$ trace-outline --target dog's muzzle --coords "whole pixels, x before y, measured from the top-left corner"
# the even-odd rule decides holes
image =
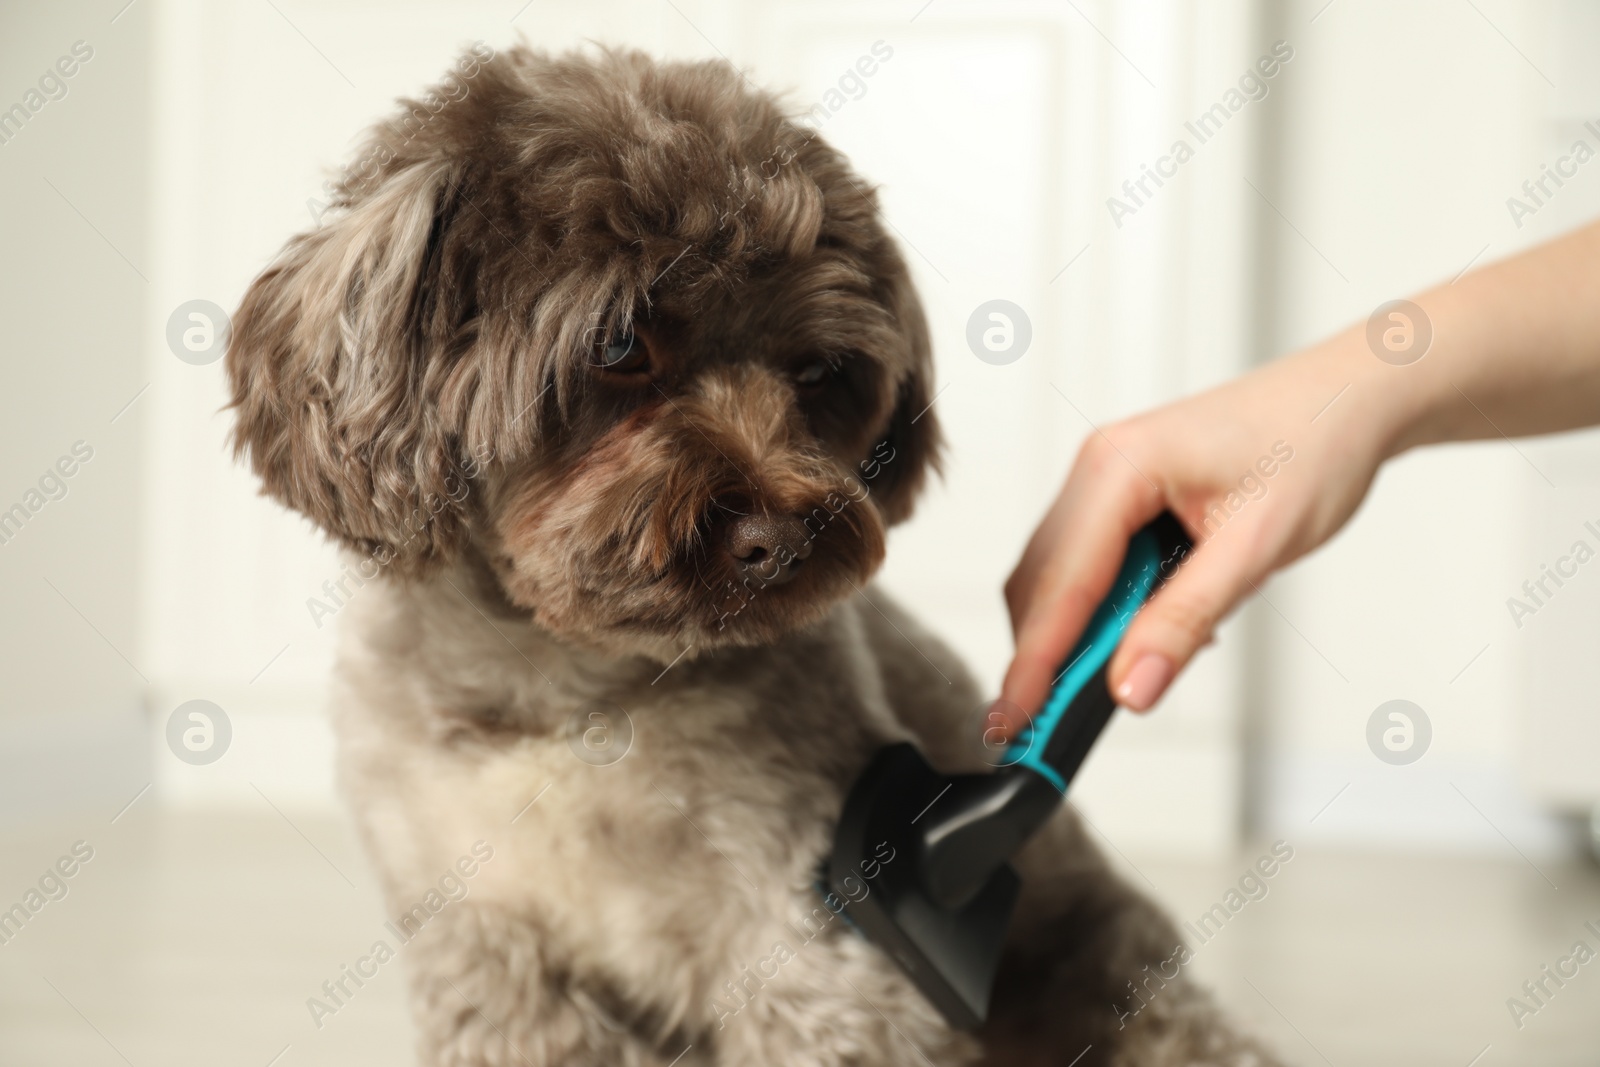
[[[796,517],[753,514],[740,517],[728,525],[724,539],[724,548],[742,578],[753,580],[763,586],[780,585],[794,578],[812,549],[810,534],[804,523]]]

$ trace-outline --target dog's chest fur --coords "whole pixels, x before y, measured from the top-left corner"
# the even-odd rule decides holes
[[[467,882],[467,897],[443,910],[485,910],[532,931],[543,969],[616,1004],[611,1014],[650,1018],[657,1025],[724,1031],[745,1008],[778,1009],[783,999],[748,977],[751,970],[833,973],[848,973],[840,953],[865,969],[887,1003],[911,995],[905,982],[821,904],[815,882],[847,789],[877,746],[910,735],[893,712],[894,673],[883,664],[886,617],[859,597],[838,607],[822,624],[773,648],[722,651],[701,659],[690,653],[663,673],[660,664],[615,661],[565,648],[520,620],[496,616],[471,595],[462,574],[422,583],[372,586],[349,614],[335,703],[343,788],[351,797],[395,914],[403,913],[481,840],[495,852]],[[625,756],[605,766],[584,761],[571,743],[603,708],[618,739],[628,733],[615,709],[625,712],[632,736]],[[920,1005],[906,1025],[937,1025]],[[793,962],[771,960],[779,942],[796,954]]]

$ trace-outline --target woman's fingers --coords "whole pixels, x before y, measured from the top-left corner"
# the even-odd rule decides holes
[[[1216,625],[1243,598],[1264,568],[1247,529],[1232,528],[1198,547],[1179,568],[1177,572],[1136,615],[1111,662],[1107,680],[1118,704],[1140,712],[1156,704],[1176,675],[1204,645],[1210,642]]]
[[[1098,436],[1086,445],[1060,497],[1034,537],[1005,587],[1018,647],[1006,675],[997,712],[1003,718],[1035,714],[1096,607],[1108,593],[1123,560],[1130,536],[1161,510],[1161,494]]]
[[[1389,423],[1343,401],[1320,425],[1310,429],[1300,420],[1328,410],[1328,399],[1355,387],[1376,404],[1393,383],[1371,359],[1363,331],[1352,329],[1313,349],[1268,365],[1223,386],[1134,417],[1086,439],[1058,500],[1033,537],[1005,590],[1018,645],[997,706],[1019,723],[1036,712],[1088,620],[1111,586],[1132,534],[1166,507],[1183,519],[1199,546],[1134,619],[1108,667],[1111,694],[1124,706],[1141,711],[1153,706],[1226,616],[1266,575],[1324,542],[1351,517],[1396,438]],[[1214,535],[1200,525],[1221,506],[1228,517]]]

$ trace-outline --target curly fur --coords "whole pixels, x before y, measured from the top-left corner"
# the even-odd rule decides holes
[[[812,884],[848,787],[876,747],[909,737],[951,771],[979,766],[976,689],[956,660],[868,582],[883,557],[886,528],[904,518],[939,449],[927,329],[904,262],[878,220],[875,194],[837,153],[724,63],[662,64],[634,52],[551,57],[524,50],[467,53],[446,104],[418,123],[415,101],[372,133],[325,226],[292,239],[244,296],[229,352],[237,444],[270,493],[383,572],[345,616],[335,703],[342,782],[397,915],[477,840],[494,850],[462,900],[441,903],[405,950],[423,1062],[430,1065],[997,1064],[1163,1065],[1268,1063],[1181,977],[1126,1027],[1115,1008],[1145,966],[1168,958],[1178,937],[1168,921],[1111,874],[1067,808],[1018,860],[1027,881],[988,1027],[977,1036],[953,1032],[888,958],[821,909]],[[729,524],[753,512],[802,519],[809,544],[791,581],[755,579],[721,547]],[[602,767],[574,756],[600,711],[609,728],[632,731],[626,757]],[[618,372],[595,357],[625,337],[649,356],[642,372]]]

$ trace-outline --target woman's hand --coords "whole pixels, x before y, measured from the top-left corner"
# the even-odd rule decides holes
[[[1004,587],[1018,646],[997,708],[1015,729],[1015,707],[1029,717],[1038,709],[1091,614],[1110,589],[1132,534],[1165,508],[1178,515],[1197,548],[1136,617],[1109,666],[1109,686],[1120,704],[1139,711],[1150,708],[1200,647],[1210,642],[1216,624],[1269,573],[1315,548],[1337,531],[1355,510],[1394,439],[1377,372],[1397,370],[1375,360],[1358,331],[1349,331],[1320,347],[1259,369],[1221,387],[1104,428],[1087,438],[1064,486]]]
[[[1087,439],[1060,495],[1042,522],[1004,588],[1018,645],[994,713],[1014,730],[1037,711],[1071,647],[1115,578],[1131,535],[1165,507],[1176,513],[1198,548],[1136,617],[1109,665],[1109,685],[1119,703],[1139,711],[1151,707],[1232,608],[1269,573],[1321,545],[1345,523],[1363,498],[1381,461],[1410,447],[1441,441],[1547,433],[1600,422],[1600,222],[1418,296],[1409,311],[1430,341],[1410,358],[1380,357],[1365,324],[1208,392],[1104,428]],[[1386,340],[1381,317],[1374,336]]]

